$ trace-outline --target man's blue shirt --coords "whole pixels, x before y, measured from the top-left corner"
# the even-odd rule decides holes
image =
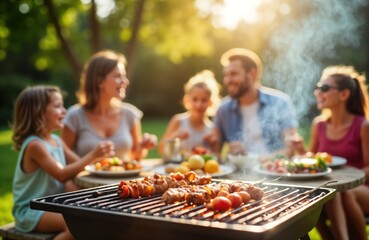
[[[267,148],[268,152],[272,152],[284,147],[283,136],[282,134],[284,130],[292,128],[297,128],[298,124],[293,106],[291,100],[287,94],[277,90],[264,87],[260,87],[258,90],[259,100],[260,106],[258,110],[258,118],[264,142]],[[234,141],[241,141],[244,136],[243,131],[243,119],[239,107],[238,100],[227,97],[220,106],[214,119],[215,126],[220,130],[222,143]]]

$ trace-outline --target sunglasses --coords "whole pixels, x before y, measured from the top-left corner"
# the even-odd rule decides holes
[[[319,82],[318,81],[316,88],[318,90],[325,93],[326,92],[327,92],[331,89],[338,89],[339,91],[339,87],[332,86],[327,84],[323,84]]]

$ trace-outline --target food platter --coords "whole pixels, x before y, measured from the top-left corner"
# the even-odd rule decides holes
[[[228,175],[234,172],[235,168],[231,165],[220,165],[220,171],[216,173],[208,174],[211,175],[213,177],[220,177]],[[165,169],[167,165],[162,165],[153,169],[154,172],[158,174],[167,174],[165,171]],[[178,164],[170,164],[174,167],[178,167],[180,165]]]
[[[281,177],[295,179],[307,179],[320,177],[328,175],[332,172],[332,169],[331,168],[327,168],[327,171],[315,173],[281,173],[270,171],[263,169],[259,166],[258,166],[254,168],[254,172],[275,177]]]
[[[139,175],[142,171],[146,171],[150,169],[152,167],[148,166],[143,166],[142,169],[130,170],[115,171],[105,170],[96,170],[94,165],[87,165],[84,169],[94,175],[101,177],[128,177],[135,176]]]
[[[344,157],[332,156],[332,162],[327,165],[330,167],[336,167],[345,165],[347,163],[347,159],[343,158]]]

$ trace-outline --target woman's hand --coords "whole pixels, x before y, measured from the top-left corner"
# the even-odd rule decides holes
[[[141,145],[140,143],[141,148],[151,149],[157,146],[158,140],[156,135],[147,133],[144,133],[142,138]]]

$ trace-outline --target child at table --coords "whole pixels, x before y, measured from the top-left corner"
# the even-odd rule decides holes
[[[324,239],[331,239],[333,234],[336,239],[349,239],[349,232],[355,235],[355,239],[366,239],[365,224],[364,214],[369,214],[369,206],[367,202],[369,198],[369,189],[368,185],[369,175],[369,121],[365,118],[369,116],[369,106],[367,88],[365,84],[365,76],[358,74],[352,66],[332,66],[325,69],[314,93],[317,100],[317,106],[319,110],[322,110],[322,114],[313,120],[311,132],[311,142],[310,151],[315,153],[318,152],[327,152],[332,155],[346,158],[348,165],[361,169],[365,172],[366,178],[366,184],[347,191],[338,193],[334,199],[325,205],[325,211],[331,222],[331,231],[325,227],[325,222],[321,221],[317,227],[323,238]],[[299,154],[303,154],[305,150],[301,141],[297,142],[291,143]]]
[[[209,151],[214,151],[217,146],[217,141],[214,132],[213,124],[209,117],[215,114],[220,100],[219,93],[220,87],[215,78],[213,73],[209,70],[203,70],[203,71],[190,78],[188,82],[184,86],[184,93],[183,102],[186,112],[177,114],[172,117],[164,134],[160,143],[159,150],[163,155],[164,149],[164,143],[171,139],[179,138],[181,146],[182,152],[191,153],[194,148],[197,147],[203,148]]]
[[[14,111],[13,134],[12,139],[14,143],[14,147],[19,153],[14,176],[13,183],[14,204],[13,212],[16,227],[19,231],[26,232],[36,231],[39,232],[57,232],[55,239],[73,239],[61,214],[30,209],[29,204],[30,200],[48,195],[52,195],[66,191],[77,190],[77,186],[71,180],[88,164],[101,159],[101,158],[114,155],[114,147],[111,142],[102,142],[96,146],[94,150],[81,159],[69,149],[53,131],[62,129],[63,123],[63,119],[67,110],[63,107],[63,101],[62,94],[59,88],[52,86],[36,86],[32,87],[28,87],[21,92],[16,101]]]

